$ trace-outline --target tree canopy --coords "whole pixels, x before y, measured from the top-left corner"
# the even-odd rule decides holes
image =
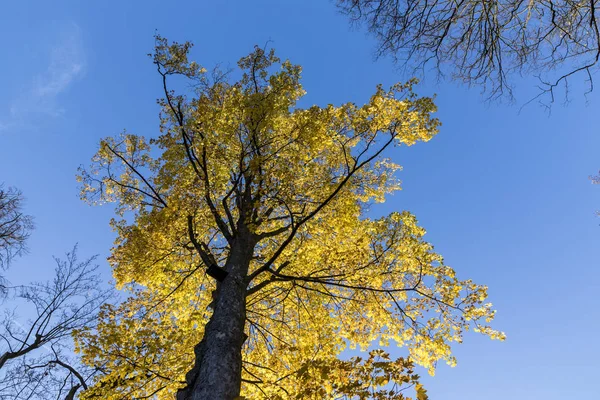
[[[81,170],[82,198],[93,203],[115,202],[117,216],[111,223],[118,236],[110,259],[117,285],[131,294],[122,304],[104,306],[97,330],[79,330],[77,340],[84,362],[105,372],[82,398],[173,398],[178,389],[193,386],[196,378],[209,379],[199,364],[210,362],[210,344],[222,340],[240,348],[241,395],[251,398],[326,398],[383,393],[390,398],[404,398],[401,389],[414,384],[421,399],[425,396],[412,367],[419,364],[433,372],[439,360],[454,365],[451,344],[461,342],[465,331],[471,329],[498,340],[504,335],[488,326],[494,315],[484,286],[459,278],[423,238],[425,231],[409,211],[395,212],[381,218],[369,218],[369,207],[401,188],[395,172],[401,167],[382,155],[390,146],[407,146],[430,140],[438,131],[439,122],[431,116],[436,109],[432,99],[415,95],[412,82],[377,88],[367,103],[361,106],[351,103],[300,108],[295,105],[303,95],[300,66],[278,59],[273,51],[257,48],[238,62],[239,75],[211,72],[188,59],[190,43],[170,43],[158,36],[154,60],[166,95],[160,102],[160,135],[149,139],[128,132],[102,140],[90,168]],[[396,344],[407,349],[407,358],[392,361],[381,351],[373,351],[368,359],[341,360],[338,356],[347,348],[367,349],[375,342],[381,347]],[[169,88],[171,78],[187,79],[189,90],[179,94]],[[221,363],[232,363],[231,371],[236,371],[236,361],[223,354]],[[227,325],[222,318],[240,321]]]
[[[541,94],[547,93],[554,101],[554,89],[561,84],[567,85],[570,77],[581,74],[588,83],[588,90],[593,90],[592,75],[597,69],[600,53],[600,33],[595,0],[534,0],[530,1],[512,0],[479,1],[473,0],[430,1],[423,0],[337,0],[338,8],[354,21],[365,24],[378,41],[377,55],[391,55],[397,62],[408,67],[411,72],[423,68],[432,68],[470,85],[481,85],[492,98],[504,95],[512,96],[514,75],[524,74],[538,76]]]
[[[26,243],[31,231],[33,227],[33,221],[32,217],[23,213],[22,210],[24,200],[22,194],[18,189],[11,187],[5,188],[0,183],[0,267],[7,268],[12,258],[22,254],[27,250]]]

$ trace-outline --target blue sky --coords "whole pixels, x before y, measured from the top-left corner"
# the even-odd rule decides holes
[[[597,391],[600,315],[597,294],[600,290],[600,219],[593,215],[600,206],[600,186],[592,186],[587,177],[600,169],[600,136],[597,131],[599,92],[583,97],[581,85],[573,84],[570,105],[555,104],[550,115],[535,103],[519,111],[519,105],[485,104],[477,88],[470,90],[455,83],[440,83],[430,77],[416,90],[423,94],[437,93],[438,115],[443,124],[439,135],[430,142],[388,154],[405,167],[401,175],[405,189],[388,200],[381,212],[406,209],[414,212],[428,232],[427,237],[459,275],[490,285],[489,295],[498,310],[495,326],[508,334],[506,343],[492,342],[471,333],[457,349],[458,367],[441,367],[434,378],[425,377],[431,399],[561,399],[569,397],[593,398]],[[378,83],[386,85],[408,79],[385,60],[373,61],[374,41],[336,12],[333,2],[318,1],[144,2],[24,1],[2,3],[0,21],[4,62],[0,66],[0,181],[20,188],[27,197],[26,211],[36,217],[36,230],[30,240],[31,254],[15,263],[8,275],[13,283],[51,276],[52,256],[64,254],[78,241],[81,256],[107,255],[114,236],[108,227],[111,207],[90,207],[79,201],[75,173],[79,165],[88,163],[101,137],[116,134],[123,129],[150,137],[157,134],[157,99],[161,85],[147,54],[152,51],[154,30],[171,39],[195,41],[194,58],[207,68],[219,62],[232,65],[256,44],[270,43],[282,57],[304,66],[305,105],[366,101]],[[529,98],[534,80],[519,80],[521,103]],[[100,261],[108,279],[108,264]]]

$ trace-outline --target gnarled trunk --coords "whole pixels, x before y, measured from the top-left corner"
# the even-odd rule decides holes
[[[193,368],[186,376],[187,386],[177,392],[177,400],[232,400],[240,395],[242,363],[241,349],[245,338],[244,328],[246,313],[246,285],[245,280],[253,251],[254,243],[248,234],[247,238],[238,236],[232,245],[230,255],[225,267],[228,273],[227,277],[218,286],[215,300],[213,304],[214,311],[206,326],[203,339],[195,348],[195,364]]]

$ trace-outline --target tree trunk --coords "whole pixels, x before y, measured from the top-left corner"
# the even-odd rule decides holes
[[[246,312],[246,287],[245,280],[253,252],[254,244],[249,234],[246,238],[238,236],[232,245],[230,255],[225,266],[228,274],[224,281],[218,285],[213,313],[205,328],[204,337],[194,350],[195,354],[195,364],[193,368],[186,376],[187,386],[179,390],[177,394],[177,400],[232,400],[240,396],[242,363],[241,349],[246,337],[244,331]]]

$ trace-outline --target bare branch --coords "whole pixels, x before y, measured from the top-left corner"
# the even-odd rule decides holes
[[[27,251],[26,242],[33,227],[33,220],[31,216],[24,214],[21,210],[24,199],[20,191],[11,187],[4,189],[2,184],[0,184],[0,267],[7,268],[12,258],[22,254]]]
[[[452,78],[467,84],[481,86],[491,100],[506,96],[513,99],[511,76],[525,74],[544,74],[540,79],[540,95],[547,95],[554,101],[554,90],[558,85],[567,83],[567,78],[583,73],[590,92],[593,88],[592,73],[597,67],[600,53],[600,37],[597,24],[595,0],[535,0],[531,1],[513,0],[476,1],[472,0],[441,1],[413,0],[337,0],[338,9],[355,23],[363,23],[379,42],[376,52],[378,57],[389,55],[401,66],[414,74],[430,67],[442,77],[449,73]]]

